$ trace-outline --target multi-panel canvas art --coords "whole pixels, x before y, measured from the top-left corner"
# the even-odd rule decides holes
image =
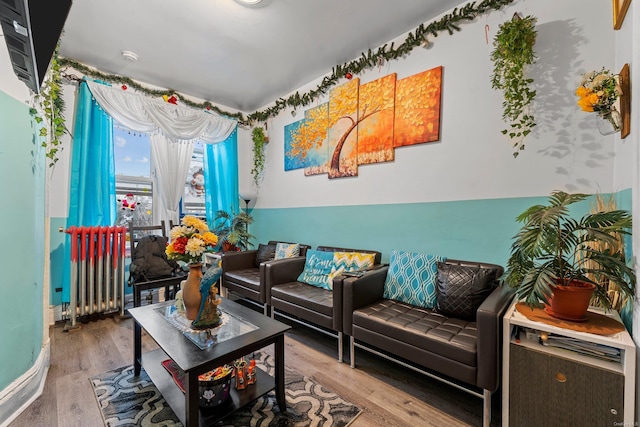
[[[358,166],[394,160],[394,148],[430,142],[439,141],[442,67],[432,69],[397,81],[396,74],[391,74],[361,86],[357,78],[331,90],[328,103],[322,104],[305,111],[305,119],[285,126],[285,170],[304,168],[305,175],[327,174],[330,179],[358,175]]]

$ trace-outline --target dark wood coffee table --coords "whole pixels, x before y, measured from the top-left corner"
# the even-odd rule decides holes
[[[291,327],[224,298],[219,308],[223,311],[227,326],[232,330],[238,330],[242,328],[235,328],[233,322],[244,325],[251,324],[237,335],[227,334],[224,340],[202,349],[191,340],[181,331],[167,320],[164,313],[174,304],[170,301],[130,309],[129,312],[135,321],[134,332],[134,370],[137,377],[142,366],[180,420],[187,427],[211,424],[274,389],[278,405],[282,411],[286,410],[284,383],[284,334]],[[257,368],[257,382],[243,390],[236,390],[232,380],[231,396],[228,402],[216,408],[199,409],[198,375],[207,372],[225,364],[232,364],[233,361],[271,344],[275,345],[275,373],[274,378]],[[179,389],[166,369],[160,363],[169,357],[184,371],[184,393]],[[142,328],[157,343],[160,349],[142,354]]]

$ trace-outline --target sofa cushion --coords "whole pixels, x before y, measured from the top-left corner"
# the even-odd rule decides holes
[[[386,299],[357,310],[353,314],[354,336],[357,340],[356,327],[377,333],[383,339],[393,339],[469,366],[476,366],[477,340],[477,327],[475,322],[470,322],[445,316],[433,310],[408,304],[402,302]]]
[[[297,280],[304,283],[330,290],[331,286],[329,282],[329,276],[334,266],[334,252],[329,252],[314,250],[307,250],[304,268]]]
[[[260,287],[260,270],[257,268],[247,268],[249,269],[244,269],[228,271],[223,273],[223,281],[225,282],[230,280],[235,283],[237,283],[249,288],[259,291]]]
[[[438,263],[438,270],[436,290],[437,308],[439,312],[447,316],[471,321],[475,320],[477,309],[492,291],[496,277],[496,271],[486,268]]]
[[[277,243],[275,253],[274,259],[282,259],[295,257],[299,256],[300,250],[300,244]]]
[[[255,264],[256,267],[260,267],[261,262],[270,261],[275,258],[276,246],[275,244],[259,244],[259,246],[256,253]]]
[[[447,260],[443,257],[424,254],[393,250],[391,254],[389,267],[384,286],[384,298],[404,302],[418,307],[433,308],[436,306],[436,295],[435,286],[437,275],[437,263]]]
[[[299,282],[292,282],[273,286],[271,289],[272,304],[274,299],[284,301],[291,304],[303,307],[330,317],[333,315],[333,293],[319,287]]]

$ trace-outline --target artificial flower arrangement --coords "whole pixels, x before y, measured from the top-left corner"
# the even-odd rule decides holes
[[[580,98],[577,103],[584,112],[594,112],[604,119],[608,120],[616,131],[620,130],[621,124],[621,117],[617,107],[619,98],[622,93],[619,81],[619,76],[612,73],[604,68],[600,71],[594,71],[584,74],[581,82],[575,93]]]
[[[167,258],[175,260],[182,261],[188,264],[197,264],[202,262],[202,258],[204,253],[213,251],[218,242],[218,238],[215,233],[210,232],[206,222],[193,216],[187,215],[182,218],[181,225],[175,226],[170,230],[170,242],[167,246],[166,250]]]

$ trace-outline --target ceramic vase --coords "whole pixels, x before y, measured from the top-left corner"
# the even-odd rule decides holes
[[[185,315],[188,320],[195,320],[199,311],[201,302],[200,283],[203,277],[202,264],[189,264],[189,272],[187,278],[184,282],[184,286],[182,290],[183,301],[185,309]]]

